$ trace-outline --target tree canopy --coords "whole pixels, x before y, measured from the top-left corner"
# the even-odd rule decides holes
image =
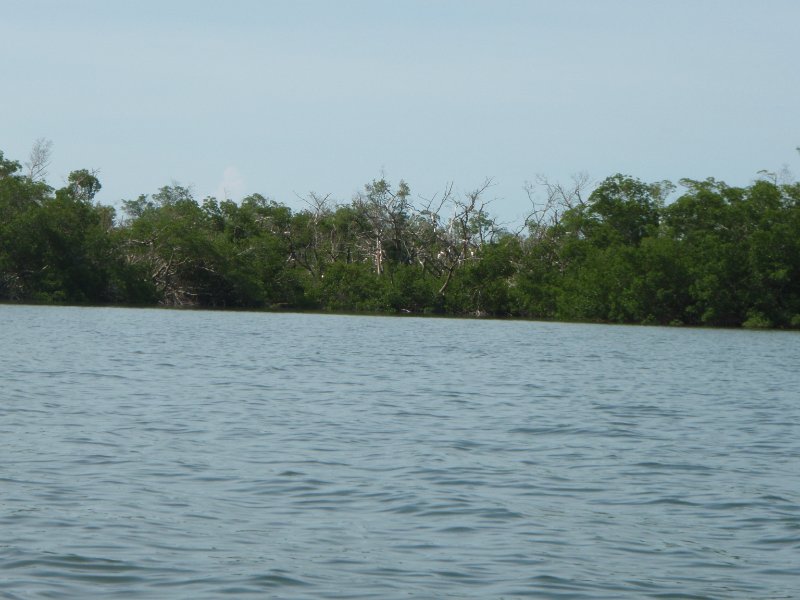
[[[122,214],[94,200],[102,185],[97,173],[83,168],[72,172],[61,189],[52,188],[43,180],[51,146],[39,140],[25,173],[20,162],[0,156],[0,301],[298,309],[495,316],[606,322],[800,328],[800,183],[780,183],[767,173],[747,187],[732,187],[714,179],[648,183],[621,173],[604,179],[588,194],[588,179],[579,177],[570,187],[541,180],[526,187],[532,205],[523,228],[515,232],[501,226],[489,211],[489,180],[471,192],[457,195],[451,186],[433,199],[415,201],[407,182],[394,184],[383,177],[371,181],[348,203],[334,203],[329,196],[309,194],[306,208],[296,211],[256,193],[236,202],[208,197],[198,202],[190,189],[175,184],[121,203]]]

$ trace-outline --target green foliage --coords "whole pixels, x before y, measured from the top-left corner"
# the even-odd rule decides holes
[[[68,186],[65,191],[74,199],[85,202],[91,202],[102,187],[99,180],[95,174],[85,169],[71,172],[68,177]]]
[[[437,290],[439,286],[438,280],[417,265],[400,264],[392,269],[388,286],[386,290],[386,302],[388,309],[394,312],[413,313],[426,313],[439,311]]]
[[[4,153],[0,150],[0,180],[8,178],[13,176],[21,167],[20,163],[16,161],[9,160],[4,158]]]
[[[324,275],[324,279],[321,285],[320,295],[323,306],[330,310],[376,312],[384,312],[391,308],[387,298],[386,279],[373,272],[371,266],[366,263],[352,263],[334,262],[329,267]]]
[[[326,310],[504,316],[610,322],[800,328],[800,183],[778,184],[774,178],[758,180],[746,188],[731,187],[714,179],[682,181],[683,191],[671,205],[665,199],[674,189],[668,182],[649,183],[618,174],[603,180],[585,201],[580,191],[550,185],[547,208],[531,213],[523,233],[509,234],[495,223],[482,196],[491,182],[468,194],[456,197],[451,188],[419,209],[413,205],[409,186],[402,181],[395,186],[383,178],[373,180],[348,204],[333,204],[328,196],[308,195],[308,209],[296,211],[256,193],[237,202],[207,198],[198,204],[189,188],[174,184],[124,202],[122,220],[111,207],[94,202],[101,185],[94,171],[82,169],[71,172],[64,187],[55,191],[39,178],[22,175],[19,163],[0,155],[0,300],[78,303],[155,304],[225,307],[322,309]]]
[[[774,326],[772,321],[762,313],[755,310],[750,310],[747,314],[747,319],[742,324],[743,328],[762,329],[770,328]]]
[[[68,186],[53,193],[47,185],[16,174],[17,168],[9,167],[4,160],[3,175],[0,184],[0,299],[22,301],[88,303],[124,302],[130,299],[132,289],[125,284],[128,271],[112,235],[113,212],[111,208],[91,205],[91,191],[99,189],[100,183],[94,178],[87,189],[76,195],[73,188],[76,179],[72,179]]]
[[[597,244],[604,247],[615,244],[637,245],[647,236],[655,234],[658,228],[665,189],[669,187],[663,183],[649,185],[630,177],[618,174],[604,180],[591,194],[587,205],[578,209],[581,213],[580,222],[583,233]]]
[[[449,307],[452,312],[464,312],[476,315],[510,316],[518,312],[515,306],[512,290],[516,268],[521,252],[519,239],[514,236],[508,235],[499,240],[483,245],[475,256],[468,260],[459,273],[454,287],[458,292],[455,298],[450,299]]]

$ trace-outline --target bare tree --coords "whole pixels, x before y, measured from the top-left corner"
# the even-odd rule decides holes
[[[358,193],[352,204],[355,209],[365,217],[369,231],[361,238],[360,243],[365,253],[371,256],[377,274],[384,274],[384,262],[388,256],[399,262],[410,262],[412,254],[412,249],[408,242],[408,233],[410,222],[410,215],[413,208],[409,200],[410,188],[402,179],[394,190],[388,181],[383,177],[366,185],[363,191]]]
[[[438,193],[429,199],[421,198],[424,203],[421,208],[414,208],[413,223],[411,230],[411,237],[414,250],[414,259],[426,271],[437,277],[441,276],[443,272],[442,260],[446,254],[446,235],[441,214],[444,207],[452,203],[454,196],[454,184],[449,182],[440,197]]]
[[[30,153],[28,161],[25,164],[28,178],[32,181],[44,181],[47,175],[47,169],[50,165],[53,141],[44,138],[40,138],[35,141]]]
[[[323,256],[325,249],[334,246],[326,244],[327,238],[325,223],[333,213],[333,204],[330,193],[323,195],[310,191],[306,197],[297,196],[310,207],[303,212],[309,217],[304,231],[293,231],[292,226],[283,233],[289,243],[291,258],[303,267],[313,276],[318,279],[322,277],[324,261]]]
[[[424,250],[417,253],[417,259],[423,267],[438,277],[445,277],[437,293],[444,295],[450,284],[455,271],[468,260],[478,260],[478,251],[480,247],[495,240],[500,231],[496,222],[487,214],[486,207],[492,201],[484,199],[484,194],[493,184],[492,179],[487,178],[479,187],[459,198],[453,192],[452,184],[448,185],[437,204],[435,197],[427,202],[426,206],[417,212],[417,232],[419,247]],[[452,216],[444,222],[440,213],[446,207],[452,210]],[[436,250],[435,256],[431,254],[431,249]]]
[[[529,238],[535,241],[539,241],[549,228],[560,223],[564,212],[571,209],[585,205],[584,197],[591,184],[588,173],[582,172],[572,176],[570,184],[566,185],[559,182],[552,182],[542,175],[537,176],[536,183],[526,182],[524,189],[532,206],[525,219],[523,227],[527,232]],[[539,188],[544,191],[544,200],[540,201],[537,197]]]

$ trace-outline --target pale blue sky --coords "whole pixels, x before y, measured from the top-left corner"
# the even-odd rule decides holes
[[[798,0],[558,0],[391,0],[227,0],[0,0],[0,148],[9,157],[25,160],[34,141],[42,136],[54,141],[49,182],[58,188],[71,169],[98,169],[104,187],[97,200],[114,205],[175,181],[193,187],[197,199],[226,192],[234,201],[255,191],[297,208],[304,206],[297,196],[313,190],[347,202],[363,184],[385,172],[390,180],[406,179],[415,195],[431,196],[452,180],[459,191],[475,188],[487,177],[494,178],[492,212],[505,220],[516,220],[528,206],[522,185],[539,174],[562,181],[583,170],[595,181],[620,171],[647,180],[714,177],[736,185],[747,185],[761,168],[779,170],[784,164],[800,174],[800,48]]]

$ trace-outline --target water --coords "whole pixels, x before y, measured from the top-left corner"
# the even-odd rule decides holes
[[[794,333],[595,326],[543,323],[180,311],[0,306],[0,598],[547,598],[800,598],[800,336]]]

